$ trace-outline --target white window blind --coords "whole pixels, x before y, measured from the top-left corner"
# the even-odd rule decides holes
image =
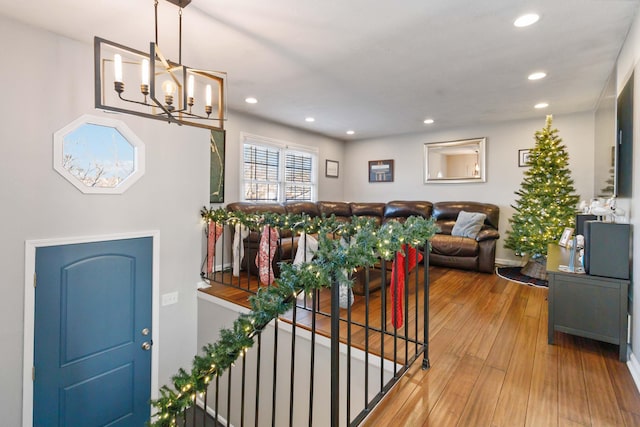
[[[261,202],[303,201],[315,201],[316,197],[317,153],[285,144],[279,144],[273,140],[261,141],[259,137],[244,137],[242,160],[242,200]]]
[[[245,200],[258,201],[278,201],[279,190],[280,160],[280,151],[269,147],[250,144],[244,144],[244,165],[243,169],[244,179],[244,192]]]
[[[285,200],[313,201],[313,191],[312,168],[313,160],[310,154],[287,151],[285,154]]]

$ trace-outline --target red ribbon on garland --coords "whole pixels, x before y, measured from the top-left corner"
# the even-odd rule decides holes
[[[408,245],[404,244],[401,251],[398,251],[392,265],[391,276],[391,284],[390,288],[392,309],[392,323],[395,328],[400,328],[403,324],[403,301],[405,285],[405,253],[407,253],[408,259],[408,273],[423,259],[422,254],[418,254],[416,249]]]

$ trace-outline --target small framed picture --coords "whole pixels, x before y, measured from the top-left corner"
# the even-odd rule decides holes
[[[569,246],[569,242],[571,239],[574,229],[572,228],[566,227],[568,228],[565,228],[558,243],[558,245],[563,247],[567,247]]]
[[[369,161],[369,182],[375,183],[386,182],[393,182],[394,176],[394,160],[377,160],[375,161]]]
[[[524,167],[529,166],[529,161],[530,149],[522,149],[518,150],[518,166],[520,167]]]
[[[339,163],[338,161],[330,160],[326,160],[325,167],[325,175],[326,177],[337,178],[339,177]]]

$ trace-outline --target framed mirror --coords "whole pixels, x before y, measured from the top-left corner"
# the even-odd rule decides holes
[[[486,137],[480,138],[428,143],[424,143],[424,183],[463,183],[486,182],[485,152],[486,144]]]

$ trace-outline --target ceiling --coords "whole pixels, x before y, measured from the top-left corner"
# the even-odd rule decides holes
[[[616,60],[640,0],[405,0],[396,2],[384,0],[193,0],[183,13],[183,64],[197,68],[226,71],[228,75],[228,108],[343,140],[361,139],[450,128],[458,126],[539,117],[549,113],[558,114],[593,110]],[[154,0],[0,0],[0,14],[88,43],[96,35],[143,51],[154,38]],[[159,44],[166,55],[177,61],[178,8],[164,0],[159,1]],[[532,11],[542,16],[539,22],[525,29],[512,26],[517,16]],[[545,79],[530,82],[526,76],[539,69],[548,73]],[[545,110],[533,109],[534,104],[544,101],[551,105]],[[244,101],[247,96],[257,97],[259,103],[251,105]],[[423,123],[424,118],[434,118],[434,124]],[[305,122],[305,117],[315,117],[314,123]],[[350,128],[355,134],[345,135]]]

